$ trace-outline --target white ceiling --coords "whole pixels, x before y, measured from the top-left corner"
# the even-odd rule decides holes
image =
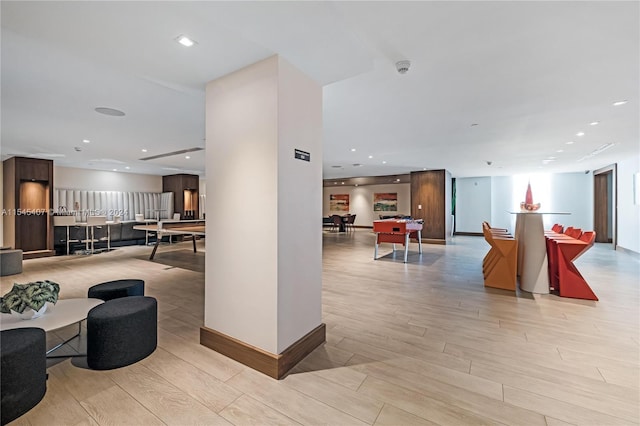
[[[428,168],[446,168],[458,177],[596,169],[639,153],[639,2],[89,2],[1,2],[2,158],[15,154],[55,159],[55,165],[158,174],[205,173],[203,151],[144,162],[140,158],[188,148],[204,147],[204,87],[208,81],[278,53],[324,86],[324,178],[396,174]],[[120,108],[127,116],[114,118],[96,113],[94,107]],[[394,62],[404,59],[412,60],[411,70],[403,76],[396,72]],[[187,34],[199,43],[187,49],[173,41],[180,34]],[[578,161],[608,142],[616,144],[600,154]],[[611,106],[617,100],[629,100],[624,106]]]

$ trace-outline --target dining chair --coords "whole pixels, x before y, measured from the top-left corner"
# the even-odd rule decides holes
[[[577,239],[579,239],[582,234],[582,229],[580,228],[572,228],[574,229],[567,230],[564,234],[568,236]]]
[[[342,216],[336,215],[334,215],[332,216],[333,224],[332,230],[336,228],[337,226],[337,230],[340,231],[340,229],[343,229],[344,225],[343,221]]]
[[[354,225],[356,217],[356,214],[351,214],[353,215],[349,215],[346,223],[347,229],[350,229],[355,231],[355,227]]]

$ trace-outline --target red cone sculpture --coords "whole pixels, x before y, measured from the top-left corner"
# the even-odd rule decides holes
[[[530,182],[529,181],[527,188],[525,199],[525,201],[520,203],[521,211],[529,212],[538,210],[540,207],[540,203],[538,203],[534,204],[532,194]]]
[[[525,204],[531,205],[533,204],[533,200],[531,188],[530,183],[528,183],[525,199]]]

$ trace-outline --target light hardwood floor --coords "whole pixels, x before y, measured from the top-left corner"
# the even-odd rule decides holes
[[[151,247],[129,247],[98,255],[59,257],[24,261],[24,274],[1,278],[0,289],[3,294],[15,283],[48,278],[61,284],[61,298],[85,297],[88,286],[111,279],[140,278],[146,281],[146,292],[159,300],[159,347],[150,357],[132,366],[110,371],[91,371],[84,367],[82,358],[65,359],[49,366],[48,390],[41,404],[13,423],[17,425],[101,425],[208,424],[263,425],[274,424],[385,425],[480,424],[537,425],[591,424],[608,425],[639,424],[640,347],[639,343],[640,263],[638,258],[597,244],[576,263],[601,300],[593,302],[483,288],[481,261],[489,246],[479,237],[455,237],[449,246],[425,245],[422,257],[412,251],[408,264],[402,263],[402,252],[373,261],[373,234],[363,229],[346,234],[324,232],[323,319],[327,326],[327,343],[316,350],[279,382],[197,344],[203,319],[204,275],[200,266],[183,270],[191,242],[160,247],[157,263],[146,260]],[[195,263],[202,262],[203,253],[191,254]],[[384,245],[380,253],[391,253],[391,245]],[[51,343],[66,331],[50,336]],[[255,253],[247,253],[248,264]],[[84,341],[75,344],[80,351]]]

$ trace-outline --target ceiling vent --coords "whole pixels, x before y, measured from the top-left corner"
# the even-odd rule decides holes
[[[201,151],[205,149],[200,147],[195,147],[193,148],[185,149],[177,151],[170,152],[156,155],[142,158],[139,159],[143,161],[151,160],[168,157],[187,153],[192,152]]]
[[[396,68],[399,74],[406,74],[409,70],[411,64],[409,60],[404,60],[396,62]]]

